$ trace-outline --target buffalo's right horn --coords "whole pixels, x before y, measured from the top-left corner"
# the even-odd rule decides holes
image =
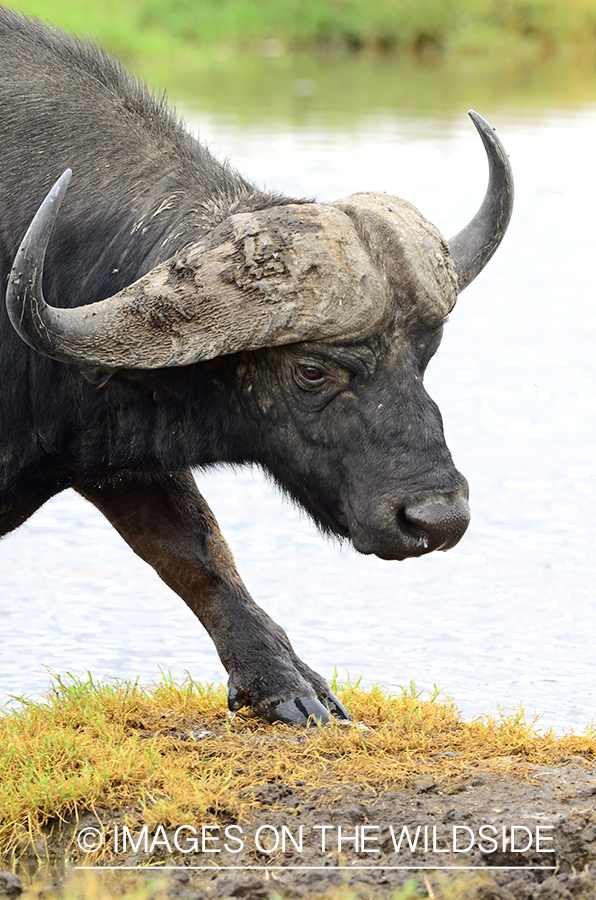
[[[489,162],[489,183],[485,197],[480,208],[469,224],[448,242],[458,279],[458,292],[462,291],[482,270],[495,252],[504,236],[512,214],[514,194],[513,176],[508,156],[494,129],[476,111],[470,110],[469,114],[483,142]]]

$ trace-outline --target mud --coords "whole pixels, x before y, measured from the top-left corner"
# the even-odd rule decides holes
[[[196,900],[225,897],[244,898],[330,896],[385,899],[401,889],[403,897],[474,898],[481,900],[564,900],[596,896],[596,768],[577,760],[563,766],[525,768],[518,778],[471,770],[462,778],[443,782],[419,775],[404,789],[383,794],[363,784],[349,786],[330,783],[325,788],[314,790],[304,783],[275,782],[257,785],[249,791],[256,803],[245,820],[237,822],[224,810],[207,810],[200,821],[188,821],[178,828],[134,826],[135,810],[112,814],[107,811],[84,812],[77,821],[53,827],[20,859],[18,872],[26,884],[41,857],[54,864],[59,883],[42,891],[48,897],[75,876],[75,866],[118,867],[116,883],[124,890],[130,867],[153,866],[166,878],[158,896]],[[81,852],[76,844],[98,837],[91,829],[98,829],[103,845],[99,854]],[[40,897],[39,889],[31,888],[23,896]],[[142,877],[153,879],[157,870],[150,868]]]

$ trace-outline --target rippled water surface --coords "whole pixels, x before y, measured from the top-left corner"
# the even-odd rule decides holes
[[[507,238],[488,268],[460,298],[425,382],[442,409],[449,448],[471,486],[472,524],[459,546],[451,551],[400,563],[365,557],[327,542],[255,471],[196,473],[230,543],[240,570],[254,596],[289,633],[299,654],[326,676],[337,673],[395,689],[414,680],[420,688],[443,687],[467,716],[522,704],[529,717],[540,711],[543,725],[582,729],[596,719],[596,566],[593,542],[596,528],[596,291],[594,286],[596,106],[573,112],[510,115],[481,110],[497,126],[510,154],[516,178],[516,210]],[[0,543],[0,696],[37,694],[48,688],[48,668],[63,673],[140,677],[144,683],[163,670],[212,681],[226,678],[210,641],[185,605],[132,553],[97,511],[69,491],[47,504],[25,526]],[[464,113],[455,119],[411,118],[379,111],[344,130],[315,121],[300,127],[285,125],[238,126],[234,121],[199,116],[200,133],[220,157],[227,156],[254,180],[293,194],[332,200],[358,190],[385,190],[408,198],[449,237],[474,214],[485,187],[486,165],[480,143]]]

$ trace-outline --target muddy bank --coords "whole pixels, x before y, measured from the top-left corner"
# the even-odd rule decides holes
[[[464,721],[454,706],[435,696],[427,700],[409,691],[391,696],[378,687],[366,692],[355,685],[336,686],[355,723],[302,730],[266,725],[249,715],[227,715],[224,690],[168,682],[145,688],[135,685],[61,682],[45,704],[26,704],[21,712],[5,716],[0,733],[0,844],[6,857],[0,869],[13,869],[26,885],[25,900],[86,900],[242,897],[296,898],[322,896],[344,900],[364,898],[457,900],[461,898],[585,898],[596,896],[596,739],[591,735],[540,733],[521,715]]]
[[[78,874],[77,866],[119,867],[109,891],[121,894],[129,884],[130,867],[155,866],[141,876],[147,881],[163,875],[148,895],[192,899],[224,897],[264,898],[276,894],[294,899],[316,895],[390,898],[400,888],[404,897],[466,898],[540,900],[596,896],[596,767],[580,760],[561,766],[524,767],[523,777],[471,770],[456,779],[436,780],[431,776],[416,776],[405,788],[384,793],[366,784],[329,783],[314,790],[305,783],[266,782],[249,789],[256,804],[240,822],[224,810],[208,810],[174,828],[134,825],[135,809],[126,813],[86,812],[76,822],[49,827],[35,846],[20,858],[20,872],[25,885],[39,855],[53,860],[59,883],[42,888],[44,896],[59,895]],[[40,897],[38,879],[23,896]],[[101,850],[97,853],[89,852],[101,843]]]

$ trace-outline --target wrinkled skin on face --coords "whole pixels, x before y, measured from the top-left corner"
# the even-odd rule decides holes
[[[255,459],[306,509],[324,531],[351,540],[358,552],[399,560],[454,546],[465,532],[469,520],[466,479],[456,470],[444,439],[441,414],[423,386],[424,371],[442,339],[443,320],[429,322],[413,315],[396,320],[383,334],[365,342],[343,345],[303,343],[241,355],[235,366],[233,391],[227,382],[225,395],[235,397],[237,415],[246,419],[246,433],[250,433],[250,420],[259,422],[259,446],[255,448]],[[435,503],[434,522],[427,522],[419,508],[428,510]]]
[[[204,448],[204,460],[209,454],[228,463],[257,462],[330,534],[352,541],[357,550],[387,559],[401,559],[455,546],[468,525],[467,483],[454,466],[444,440],[440,413],[422,385],[423,374],[442,337],[443,318],[410,313],[397,315],[381,335],[351,344],[301,343],[231,355],[198,366],[188,386],[184,370],[135,374],[133,384],[150,389],[160,405],[170,406],[178,393],[201,391],[200,408],[209,408],[212,417],[201,433],[225,436],[226,455],[219,444]],[[147,484],[80,491],[104,512],[129,543],[187,603],[210,633],[229,676],[229,705],[233,711],[247,705],[265,719],[296,724],[328,721],[330,714],[342,719],[349,717],[325,681],[296,655],[285,632],[254,603],[240,577],[215,520],[190,475],[161,478],[152,497]],[[192,430],[192,419],[181,430]],[[113,381],[129,377],[123,371]]]

